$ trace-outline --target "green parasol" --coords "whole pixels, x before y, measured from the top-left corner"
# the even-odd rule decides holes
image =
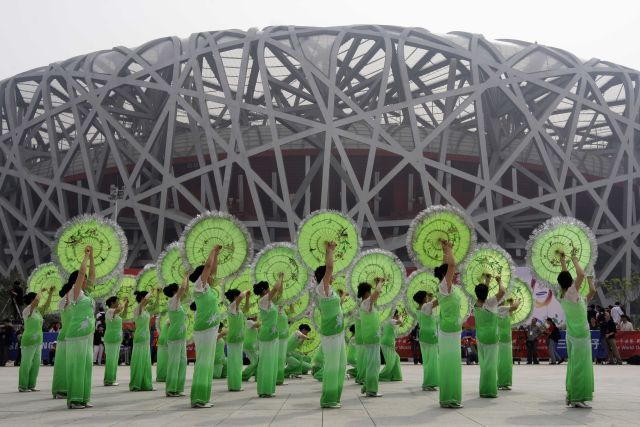
[[[80,269],[86,246],[91,245],[93,250],[96,279],[98,284],[120,274],[123,270],[128,250],[127,240],[123,231],[119,225],[112,220],[93,215],[81,215],[72,219],[59,228],[56,234],[52,253],[53,261],[67,274]]]
[[[181,284],[187,271],[181,254],[179,242],[173,242],[167,246],[158,258],[157,265],[157,270],[158,278],[161,288],[173,283]]]
[[[463,211],[455,207],[438,205],[429,207],[418,215],[412,222],[409,228],[406,246],[410,257],[414,263],[428,269],[432,269],[442,264],[443,258],[443,252],[440,241],[447,240],[453,244],[453,254],[457,263],[461,264],[476,242],[476,235],[473,223]]]
[[[289,336],[299,330],[298,329],[301,324],[307,324],[311,328],[311,332],[307,335],[309,339],[304,341],[302,345],[297,349],[302,353],[308,355],[310,354],[319,347],[321,342],[321,338],[318,330],[313,321],[308,316],[304,316],[294,321],[289,325]]]
[[[411,310],[409,310],[407,304],[403,301],[399,301],[393,308],[399,312],[399,316],[400,324],[396,326],[396,337],[403,337],[409,335],[412,330],[417,324],[417,319]]]
[[[355,223],[347,216],[340,212],[331,210],[320,210],[309,215],[300,225],[298,229],[297,246],[303,261],[310,269],[314,270],[318,267],[325,264],[326,244],[332,241],[337,245],[334,251],[334,273],[347,269],[360,250],[361,240]]]
[[[154,264],[147,264],[138,274],[136,278],[137,282],[137,291],[145,291],[152,294],[147,304],[146,309],[150,314],[158,314],[167,310],[169,298],[165,296],[160,285],[156,267]]]
[[[570,273],[575,277],[576,273],[570,258],[574,253],[585,272],[592,270],[597,258],[597,245],[595,237],[590,229],[583,223],[575,218],[563,217],[555,217],[546,221],[533,232],[527,243],[527,263],[538,282],[553,289],[557,294],[560,290],[557,281],[557,277],[561,270],[559,253],[563,251],[566,255],[567,266]]]
[[[495,277],[500,276],[507,291],[511,285],[511,280],[514,275],[515,270],[511,256],[503,249],[499,245],[485,243],[478,245],[475,249],[468,257],[462,269],[461,280],[464,286],[464,289],[473,301],[476,301],[475,288],[479,283],[485,283],[485,275],[489,273],[492,277],[490,283],[489,292],[489,296],[495,296],[498,290],[498,285]]]
[[[129,301],[129,304],[126,312],[124,311],[120,314],[123,320],[127,321],[133,319],[133,312],[137,303],[136,302],[134,292],[136,289],[137,282],[136,281],[136,276],[128,275],[124,275],[121,279],[119,288],[115,294],[120,304],[124,304],[125,299]]]
[[[189,265],[191,270],[201,265],[205,264],[214,245],[221,245],[222,248],[218,256],[218,263],[217,278],[223,278],[233,275],[247,264],[253,255],[252,241],[248,232],[244,225],[231,215],[216,211],[207,211],[193,219],[186,227],[180,239],[180,248],[183,260]]]
[[[105,299],[110,296],[117,292],[120,284],[121,278],[120,274],[111,278],[107,280],[102,283],[93,285],[88,285],[87,293],[94,299]]]
[[[277,281],[280,273],[284,273],[283,286],[283,291],[278,303],[285,304],[294,301],[301,296],[309,280],[309,272],[304,266],[298,256],[295,246],[289,243],[274,243],[267,246],[257,254],[253,268],[253,276],[256,283],[262,281],[268,282],[270,287],[273,287]]]
[[[460,304],[460,315],[461,323],[464,323],[471,314],[473,306],[472,302],[463,290],[461,286],[453,286],[451,292],[459,298]]]
[[[526,282],[518,278],[514,278],[508,298],[521,301],[518,309],[511,313],[511,321],[512,327],[515,327],[524,324],[529,318],[533,310],[534,300],[532,291]]]
[[[347,315],[353,312],[357,308],[357,303],[352,294],[348,291],[347,284],[347,280],[346,275],[342,274],[333,276],[331,283],[332,288],[336,290],[336,291],[340,290],[344,292],[344,298],[342,304],[342,310],[344,315]]]
[[[311,300],[310,294],[308,291],[304,291],[300,297],[295,301],[287,305],[287,315],[290,321],[294,321],[303,316],[304,316],[309,307]]]
[[[34,269],[28,278],[27,283],[28,292],[42,293],[39,304],[39,309],[43,311],[46,309],[46,312],[57,312],[60,298],[58,293],[64,284],[62,278],[56,265],[50,262],[41,264]],[[49,307],[43,307],[48,297],[48,291],[52,286],[54,289]]]
[[[250,268],[245,268],[239,275],[229,278],[224,281],[224,291],[232,289],[237,289],[243,292],[248,290],[251,294],[250,299],[250,307],[246,315],[248,317],[258,316],[259,312],[258,304],[259,298],[253,294],[253,288],[254,282],[253,282]],[[241,311],[244,306],[244,299],[240,306]],[[228,304],[230,302],[224,301]]]
[[[353,295],[357,297],[357,292],[358,284],[365,282],[372,286],[372,292],[375,287],[375,279],[379,277],[385,279],[382,288],[382,292],[377,302],[378,308],[385,308],[394,304],[397,298],[400,296],[405,284],[406,272],[404,266],[396,255],[388,251],[377,249],[372,249],[361,253],[356,259],[348,274],[348,288]]]
[[[431,272],[423,270],[416,270],[408,277],[407,282],[408,283],[405,289],[405,303],[408,310],[414,317],[417,316],[418,306],[413,299],[414,294],[419,291],[426,291],[436,297],[439,289],[439,281]]]

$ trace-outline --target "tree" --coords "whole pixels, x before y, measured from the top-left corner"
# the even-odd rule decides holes
[[[629,310],[630,304],[640,297],[640,273],[632,273],[630,277],[618,278],[614,278],[603,281],[601,285],[607,297],[615,301],[619,301],[621,305],[625,307],[625,310],[628,314]]]

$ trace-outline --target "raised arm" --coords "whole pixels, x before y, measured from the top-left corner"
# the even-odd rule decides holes
[[[31,315],[34,311],[38,307],[41,295],[41,293],[38,293],[31,303],[29,305],[29,315]]]
[[[114,311],[115,314],[118,314],[122,312],[126,312],[128,308],[129,300],[130,299],[125,299],[124,306],[120,304],[118,304]]]
[[[595,278],[591,273],[588,277],[587,275],[587,280],[589,287],[589,291],[586,297],[586,300],[589,301],[594,297],[597,291],[596,290]]]
[[[496,276],[496,280],[498,284],[498,291],[496,295],[497,302],[501,302],[504,297],[506,293],[506,289],[505,289],[500,276]]]
[[[52,286],[47,290],[47,298],[44,305],[42,310],[43,314],[49,311],[52,298],[55,288],[56,287]]]
[[[246,313],[248,313],[251,305],[250,298],[250,291],[244,291],[244,296],[245,300],[243,308],[243,312]]]
[[[92,247],[90,247],[91,251],[90,250],[89,265],[89,272],[88,281],[91,286],[95,286],[95,277],[96,275],[95,266]]]
[[[516,299],[511,305],[509,310],[511,314],[512,313],[518,309],[521,303],[522,302],[518,299]]]
[[[456,269],[456,264],[455,259],[453,255],[451,242],[442,240],[441,243],[444,253],[443,259],[443,263],[447,263],[448,267],[445,277],[449,293],[453,284],[455,279]]]
[[[432,306],[432,310],[436,308],[439,304],[439,301],[436,299],[435,299],[431,301]]]
[[[373,307],[376,303],[382,291],[382,286],[384,282],[384,278],[376,278],[375,281],[376,288],[375,289],[372,293],[370,299],[371,297],[371,306],[373,309]]]
[[[243,291],[245,292],[241,292],[234,300],[233,302],[239,311],[240,304],[243,298],[245,298],[245,293],[248,293],[248,291]]]
[[[84,254],[84,257],[80,267],[78,275],[72,289],[74,298],[76,301],[82,289],[86,278],[87,264],[90,257],[92,257],[92,250],[90,246],[86,246]]]
[[[334,265],[334,251],[336,247],[336,243],[332,241],[326,243],[325,266],[326,268],[324,277],[322,282],[325,295],[329,295],[330,289],[331,279],[333,275]]]
[[[149,301],[152,295],[152,294],[150,291],[141,301],[139,304],[140,306],[140,311],[144,310],[145,307]]]
[[[222,247],[221,245],[215,245],[212,249],[205,264],[201,277],[202,283],[209,283],[210,279],[215,277],[217,273],[218,263],[218,256]]]
[[[284,274],[283,272],[280,272],[276,283],[268,293],[268,297],[269,301],[273,301],[280,293],[282,289]]]
[[[572,254],[572,262],[575,268],[576,272],[576,277],[574,281],[574,285],[579,292],[584,282],[585,275],[584,271],[582,267],[579,263],[579,261],[575,254]]]
[[[186,271],[185,273],[182,285],[178,290],[176,294],[178,300],[179,302],[188,290],[189,286],[189,275]]]

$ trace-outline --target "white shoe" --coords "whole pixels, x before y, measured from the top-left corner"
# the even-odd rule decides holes
[[[370,392],[366,393],[366,397],[382,397],[383,395],[379,393],[368,393]]]
[[[86,403],[85,406],[87,408],[91,408],[94,406],[90,403]]]
[[[70,410],[71,409],[85,409],[85,405],[76,403],[73,403],[68,406]]]
[[[591,408],[591,406],[590,406],[584,402],[575,402],[570,406],[573,408]]]

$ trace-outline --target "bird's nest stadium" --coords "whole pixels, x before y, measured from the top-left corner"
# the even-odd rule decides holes
[[[297,225],[308,212],[325,207],[347,212],[361,228],[365,245],[393,250],[406,260],[404,242],[409,222],[419,211],[432,204],[452,204],[466,210],[476,223],[479,240],[499,243],[521,262],[530,231],[550,216],[577,216],[594,230],[601,251],[596,271],[600,277],[626,276],[640,267],[640,169],[637,142],[640,137],[640,72],[597,59],[583,60],[564,50],[515,40],[489,41],[480,35],[458,32],[438,36],[423,29],[372,25],[323,28],[277,26],[246,31],[231,30],[196,33],[186,39],[165,37],[134,48],[119,47],[71,58],[0,81],[0,275],[17,268],[24,277],[34,265],[49,260],[53,234],[63,222],[80,213],[98,213],[118,220],[130,240],[129,267],[142,266],[178,237],[187,221],[205,209],[228,210],[247,224],[257,245],[294,239]]]

